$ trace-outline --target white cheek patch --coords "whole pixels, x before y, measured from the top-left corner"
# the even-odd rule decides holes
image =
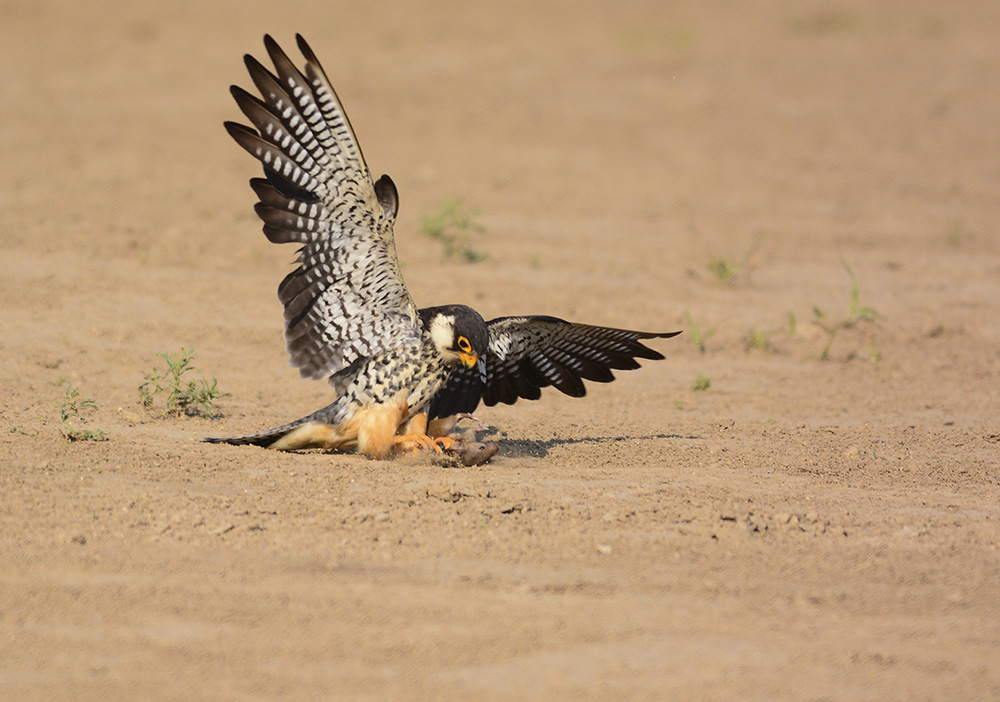
[[[443,353],[451,347],[454,340],[454,316],[442,316],[435,317],[432,321],[430,328],[430,333],[431,339],[437,349]]]

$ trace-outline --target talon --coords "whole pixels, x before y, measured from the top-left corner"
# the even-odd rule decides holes
[[[404,450],[414,450],[419,449],[432,450],[438,453],[443,453],[443,448],[436,443],[436,440],[425,434],[415,433],[399,435],[394,437],[393,444],[400,447]],[[407,447],[406,444],[411,444],[411,447]]]
[[[439,452],[451,450],[456,446],[459,442],[451,437],[443,436],[432,439],[432,441]]]

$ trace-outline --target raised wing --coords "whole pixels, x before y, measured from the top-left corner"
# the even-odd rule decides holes
[[[656,360],[665,358],[662,354],[643,345],[639,340],[674,337],[681,332],[651,333],[570,323],[553,316],[500,317],[487,323],[490,337],[489,350],[485,357],[486,378],[484,383],[476,369],[461,369],[453,373],[447,384],[433,397],[428,414],[432,419],[475,410],[481,400],[489,406],[501,403],[512,404],[519,398],[534,400],[540,397],[541,389],[550,385],[570,396],[581,397],[587,393],[583,381],[609,382],[615,379],[612,370],[626,370],[640,368],[636,358]]]
[[[395,187],[386,175],[374,183],[345,112],[327,76],[305,40],[297,35],[298,47],[307,61],[301,72],[269,35],[263,39],[275,73],[247,54],[244,60],[261,99],[234,85],[230,90],[254,129],[228,121],[225,126],[236,142],[262,162],[266,178],[252,178],[251,185],[260,200],[254,209],[264,222],[263,232],[272,243],[302,243],[298,258],[299,266],[283,280],[277,291],[284,308],[286,342],[292,363],[304,378],[330,378],[359,359],[376,354],[419,334],[416,311],[399,269],[392,229],[398,202]]]

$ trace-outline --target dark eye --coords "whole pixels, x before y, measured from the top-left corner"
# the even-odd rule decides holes
[[[471,352],[472,348],[470,343],[467,338],[463,336],[459,336],[457,342],[460,350],[467,353]]]

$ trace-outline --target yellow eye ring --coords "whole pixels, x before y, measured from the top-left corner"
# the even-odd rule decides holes
[[[460,350],[467,353],[471,352],[472,348],[470,343],[467,338],[463,336],[459,336],[457,342]]]

